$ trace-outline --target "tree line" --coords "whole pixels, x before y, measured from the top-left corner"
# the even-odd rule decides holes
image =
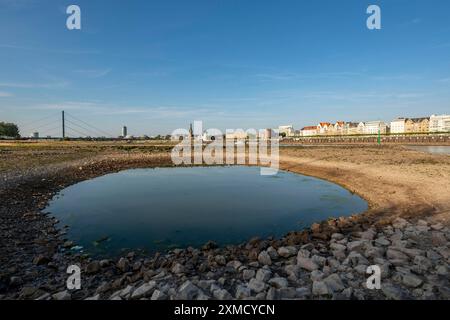
[[[1,122],[0,123],[0,137],[4,136],[5,137],[18,137],[20,136],[19,132],[19,129],[17,125],[13,123]]]

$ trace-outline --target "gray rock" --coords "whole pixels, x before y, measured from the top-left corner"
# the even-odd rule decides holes
[[[388,246],[392,243],[384,237],[380,237],[375,240],[375,242],[376,244],[382,246]]]
[[[364,242],[362,241],[353,241],[348,243],[347,242],[347,247],[348,251],[359,251],[363,249],[364,247]]]
[[[297,263],[300,267],[309,271],[317,270],[319,267],[316,263],[309,258],[306,258],[301,256],[297,256]]]
[[[294,256],[297,254],[297,250],[296,247],[292,246],[288,246],[284,247],[280,247],[278,250],[278,255],[285,258],[290,258],[288,257]]]
[[[387,258],[390,260],[399,260],[408,261],[408,256],[404,254],[404,253],[397,250],[395,250],[391,248],[389,248],[386,253]]]
[[[139,299],[141,298],[150,296],[153,292],[156,285],[156,282],[154,281],[150,281],[149,283],[145,283],[135,289],[131,295],[131,299]]]
[[[235,298],[238,299],[245,299],[251,296],[251,292],[250,288],[247,287],[242,285],[238,285],[236,288]]]
[[[238,270],[242,265],[242,263],[241,262],[237,260],[234,260],[227,263],[228,268],[229,267],[231,267],[234,268],[236,270]]]
[[[263,265],[272,265],[271,257],[270,256],[266,251],[262,251],[258,256],[258,261]]]
[[[187,280],[178,288],[178,297],[183,300],[192,300],[196,298],[200,293],[202,293],[201,289],[200,289],[194,285],[191,281]]]
[[[332,243],[330,244],[330,248],[331,250],[340,251],[345,251],[347,247],[345,245],[337,243]]]
[[[447,276],[449,274],[448,269],[449,268],[445,265],[440,265],[436,267],[436,273],[439,275],[443,276]]]
[[[175,274],[181,274],[185,272],[185,270],[184,266],[179,263],[175,263],[171,269],[171,272]]]
[[[246,282],[247,281],[249,280],[255,276],[255,271],[251,269],[244,269],[243,272],[243,278]]]
[[[135,289],[135,287],[131,285],[128,285],[127,287],[122,290],[118,292],[118,295],[122,298],[126,298],[124,299],[130,298],[132,293]]]
[[[420,278],[412,274],[404,274],[402,278],[402,283],[406,286],[413,288],[416,288],[422,284],[423,282]]]
[[[117,268],[121,271],[123,272],[127,272],[129,268],[129,263],[128,259],[121,257],[117,264]]]
[[[401,288],[390,283],[382,283],[381,288],[381,290],[386,297],[387,299],[394,300],[403,300],[408,298],[408,296],[406,292],[402,289]]]
[[[312,290],[312,294],[316,296],[328,295],[330,292],[325,282],[321,281],[314,281],[313,283]]]
[[[277,300],[279,298],[279,294],[277,290],[273,287],[271,287],[268,291],[266,296],[266,300]]]
[[[276,250],[271,246],[266,250],[272,260],[274,260],[278,259],[278,255],[277,250]]]
[[[265,283],[261,281],[256,279],[257,278],[252,278],[248,284],[248,288],[249,288],[256,293],[259,293],[265,290],[266,289],[266,285]]]
[[[91,296],[85,299],[86,300],[100,300],[100,294],[95,294],[97,295]]]
[[[52,295],[52,298],[55,300],[71,300],[71,294],[66,290],[59,292]]]
[[[340,240],[344,239],[344,235],[340,233],[333,233],[331,237],[331,239],[336,240]]]
[[[226,263],[226,258],[222,255],[219,255],[215,256],[215,261],[220,265],[225,265]]]
[[[270,285],[278,289],[288,287],[288,282],[286,278],[280,277],[275,277],[271,279],[268,282]]]
[[[220,300],[228,300],[232,299],[232,297],[230,293],[227,290],[223,289],[218,289],[220,290],[216,290],[213,292],[213,296],[217,299]]]
[[[334,273],[324,279],[323,281],[327,286],[328,288],[334,292],[338,292],[343,290],[345,287],[339,275],[335,273]]]
[[[268,269],[262,268],[258,270],[255,277],[258,280],[264,282],[268,281],[271,277],[272,276],[272,272]]]
[[[157,289],[155,289],[151,297],[151,300],[166,300],[168,299],[167,295],[163,292]]]

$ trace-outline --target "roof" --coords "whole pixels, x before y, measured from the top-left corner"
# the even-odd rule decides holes
[[[415,122],[421,122],[425,120],[429,120],[429,118],[427,117],[422,117],[418,118],[413,118],[407,119],[412,121]]]
[[[328,122],[321,122],[320,121],[319,126],[323,126],[322,127],[326,125],[326,126],[330,126],[332,124]]]
[[[318,128],[315,126],[308,126],[304,127],[301,129],[302,131],[305,130],[315,130]]]

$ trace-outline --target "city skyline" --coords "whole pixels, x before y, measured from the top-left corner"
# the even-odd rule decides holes
[[[447,1],[434,1],[432,6],[426,1],[395,1],[373,1],[382,9],[382,30],[367,30],[366,25],[368,2],[355,0],[338,3],[327,1],[301,2],[294,1],[247,3],[235,1],[155,2],[131,1],[123,11],[121,3],[77,1],[82,13],[82,29],[69,31],[66,27],[66,4],[53,1],[0,1],[0,121],[16,122],[29,135],[26,124],[64,110],[104,131],[119,134],[124,124],[132,135],[170,134],[176,128],[187,128],[190,122],[201,119],[208,128],[270,128],[291,124],[297,129],[323,121],[362,121],[377,120],[390,121],[398,117],[420,117],[435,114],[448,114],[450,109],[450,25],[446,23],[450,5]]]

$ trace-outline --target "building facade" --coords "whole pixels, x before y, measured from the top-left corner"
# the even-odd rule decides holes
[[[378,134],[379,132],[382,134],[384,134],[388,132],[388,127],[384,122],[380,121],[369,121],[371,122],[366,122],[364,125],[364,134]]]
[[[317,134],[317,127],[315,126],[308,126],[301,129],[301,136],[316,136]]]
[[[429,124],[429,131],[432,132],[450,132],[450,115],[433,115],[430,117]]]

